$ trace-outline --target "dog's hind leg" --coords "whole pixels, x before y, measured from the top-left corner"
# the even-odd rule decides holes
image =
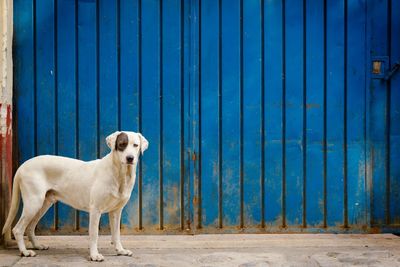
[[[43,204],[45,197],[44,193],[42,197],[37,195],[33,197],[23,197],[23,202],[24,202],[22,214],[19,220],[15,226],[12,231],[14,235],[18,245],[20,251],[22,255],[28,257],[32,256],[36,256],[36,253],[32,250],[27,250],[24,241],[24,233],[29,223],[33,220],[35,216],[40,210]]]
[[[43,204],[43,205],[29,224],[26,231],[29,239],[35,249],[42,250],[46,250],[50,247],[48,246],[43,244],[39,244],[36,238],[35,233],[35,229],[38,222],[51,206],[53,203],[53,201],[47,197],[46,198]]]

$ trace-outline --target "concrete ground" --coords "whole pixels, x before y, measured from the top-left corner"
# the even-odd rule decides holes
[[[31,258],[21,258],[16,247],[0,250],[0,266],[98,266],[171,266],[175,267],[184,266],[321,266],[400,266],[400,238],[392,234],[358,235],[344,234],[340,235],[328,234],[280,234],[250,235],[241,234],[237,235],[156,236],[123,236],[122,240],[125,248],[131,249],[134,253],[133,257],[117,256],[110,244],[110,236],[101,236],[99,240],[99,250],[105,257],[105,261],[101,263],[88,262],[88,236],[42,236],[38,238],[42,243],[50,245],[50,250],[37,251],[38,256]]]

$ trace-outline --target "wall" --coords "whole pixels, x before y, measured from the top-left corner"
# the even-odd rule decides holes
[[[398,232],[400,228],[400,123],[399,75],[394,75],[390,82],[369,79],[370,56],[386,57],[388,67],[400,58],[398,1],[385,0],[337,1],[300,1],[186,0],[164,1],[127,0],[121,1],[15,0],[14,64],[15,68],[14,98],[15,158],[21,163],[37,155],[54,154],[88,160],[104,156],[109,150],[103,139],[117,129],[141,131],[151,144],[142,158],[136,187],[122,217],[123,233],[159,233],[191,231],[196,233],[229,232],[336,232],[385,231],[389,227]],[[37,227],[40,233],[84,233],[88,228],[88,215],[59,203],[48,211]],[[108,230],[106,215],[99,226]]]
[[[6,216],[10,199],[12,179],[12,84],[13,80],[12,53],[13,16],[13,4],[12,0],[4,0],[0,2],[0,83],[0,165],[0,227],[3,226]],[[0,241],[2,241],[2,235]]]

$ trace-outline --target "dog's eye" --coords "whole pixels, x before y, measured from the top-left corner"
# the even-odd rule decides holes
[[[125,143],[119,143],[118,146],[120,148],[124,148],[129,144]]]
[[[137,147],[138,147],[138,144],[135,144],[132,146]]]

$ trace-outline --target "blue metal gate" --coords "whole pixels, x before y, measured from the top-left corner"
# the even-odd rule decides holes
[[[108,151],[103,138],[117,129],[141,131],[150,142],[150,147],[142,159],[138,174],[138,183],[123,213],[122,226],[125,233],[279,232],[360,231],[395,231],[400,223],[400,76],[395,74],[388,81],[384,79],[400,57],[400,5],[399,1],[297,0],[162,0],[72,0],[30,1],[15,0],[15,77],[17,148],[20,163],[38,154],[56,154],[89,160],[104,156]],[[58,202],[45,216],[38,227],[41,232],[78,233],[87,230],[88,216]],[[107,229],[107,218],[103,217],[101,224],[102,229]]]

